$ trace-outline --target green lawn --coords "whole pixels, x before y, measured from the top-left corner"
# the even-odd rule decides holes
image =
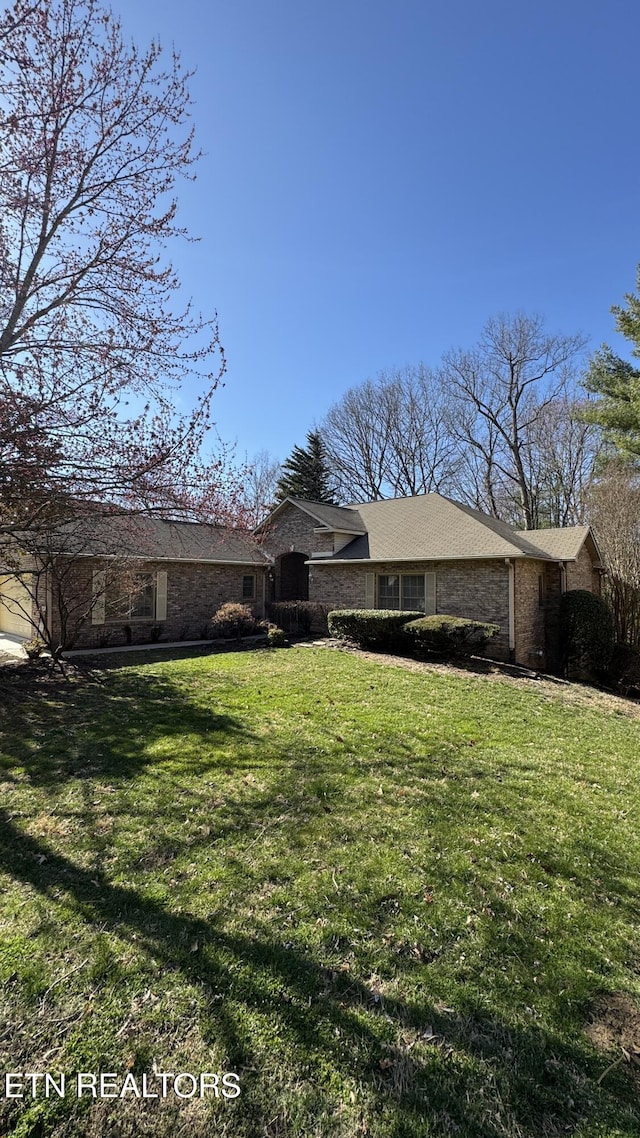
[[[609,1003],[630,1010],[640,1003],[640,719],[579,689],[444,672],[418,672],[329,650],[292,649],[166,660],[159,654],[99,673],[98,679],[54,686],[11,701],[0,730],[0,1070],[131,1074],[237,1072],[242,1092],[237,1099],[91,1099],[87,1097],[0,1099],[0,1135],[227,1138],[414,1138],[453,1135],[472,1138],[639,1135],[639,1073],[628,1034],[607,1052],[583,1030],[591,1012]]]

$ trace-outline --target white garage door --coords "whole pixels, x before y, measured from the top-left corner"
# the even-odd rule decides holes
[[[10,634],[29,638],[35,633],[27,614],[31,612],[32,606],[30,594],[21,580],[4,576],[0,581],[0,631]]]

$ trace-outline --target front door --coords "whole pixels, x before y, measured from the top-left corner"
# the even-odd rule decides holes
[[[307,554],[295,552],[283,554],[279,561],[279,586],[277,600],[283,601],[294,600],[308,600],[309,590],[309,574],[308,567],[305,563],[308,558]]]

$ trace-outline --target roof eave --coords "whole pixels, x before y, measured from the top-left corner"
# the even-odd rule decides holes
[[[123,558],[130,561],[153,562],[176,562],[188,564],[202,564],[248,566],[259,568],[267,568],[272,564],[271,560],[255,561],[246,559],[242,560],[214,558],[169,556],[162,556],[151,554],[120,554],[95,552],[71,553],[67,550],[54,556],[68,556],[74,558],[87,558],[95,560],[102,560]]]
[[[502,561],[509,558],[513,558],[557,562],[558,558],[545,554],[541,552],[535,555],[518,550],[510,552],[506,551],[484,554],[449,554],[445,553],[428,555],[420,554],[401,558],[382,555],[364,558],[310,558],[304,563],[308,565],[329,564],[372,564],[385,563],[402,564],[418,562],[449,561],[457,560],[464,561],[472,560],[477,561],[497,560]]]

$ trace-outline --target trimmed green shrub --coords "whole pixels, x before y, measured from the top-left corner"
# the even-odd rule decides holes
[[[559,637],[563,664],[566,675],[576,679],[602,679],[605,675],[614,650],[614,619],[608,604],[602,597],[585,590],[570,590],[561,596],[559,610]]]
[[[498,625],[442,614],[423,617],[405,624],[403,631],[404,636],[411,639],[417,652],[427,652],[456,657],[464,657],[482,651],[488,643],[500,630]]]
[[[40,637],[34,636],[32,638],[22,643],[24,650],[29,660],[34,660],[39,658],[45,650],[46,646],[43,640]]]
[[[216,612],[212,618],[212,638],[232,638],[255,634],[260,631],[260,625],[249,606],[236,603],[229,602],[222,605]]]
[[[284,630],[274,625],[267,630],[267,641],[270,648],[284,648],[286,641]]]
[[[379,651],[407,651],[407,641],[402,635],[402,628],[407,622],[415,619],[423,614],[413,611],[389,610],[336,610],[328,613],[328,629],[331,636],[355,642],[363,648]]]
[[[322,635],[327,635],[328,631],[327,620],[330,606],[316,602],[302,601],[281,601],[268,604],[268,615],[280,627],[292,634],[299,634],[308,635],[311,631],[315,631]]]
[[[612,656],[608,666],[606,678],[613,688],[618,688],[625,693],[632,689],[640,689],[640,649],[626,643],[619,642],[615,644]]]

